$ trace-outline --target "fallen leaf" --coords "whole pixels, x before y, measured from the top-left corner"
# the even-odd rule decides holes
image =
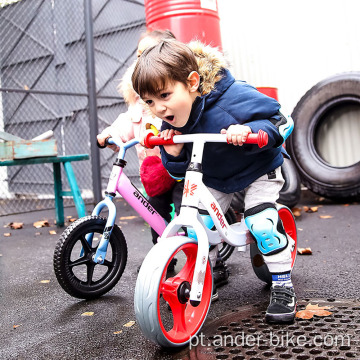
[[[71,218],[67,221],[71,222],[75,222],[77,219],[78,218]]]
[[[51,281],[49,280],[41,280],[40,283],[48,283]]]
[[[304,206],[303,208],[305,212],[310,213],[316,212],[318,211],[318,207],[312,207]]]
[[[314,315],[323,317],[327,316],[332,315],[332,312],[326,310],[332,308],[328,306],[320,307],[319,308],[318,304],[314,305],[310,304],[308,304],[305,309],[297,312],[296,314],[296,318],[307,319],[312,319]]]
[[[10,222],[12,223],[8,224],[11,229],[19,229],[23,228],[23,223],[14,222]]]
[[[295,208],[297,207],[291,209],[291,210],[294,216],[297,217],[301,216],[301,213],[302,209],[300,208]]]
[[[41,220],[43,221],[38,221],[33,223],[33,225],[35,228],[48,227],[49,227],[49,222],[46,220]]]
[[[19,327],[20,326],[22,325],[20,324],[16,324],[18,325],[13,325],[13,329],[15,329]]]
[[[334,217],[330,215],[329,215],[320,215],[320,218],[323,219],[329,219]]]
[[[93,316],[94,314],[94,312],[85,312],[80,315],[82,316]]]
[[[56,235],[56,231],[55,230],[51,230],[50,229],[49,234],[54,235]]]
[[[122,326],[126,327],[132,327],[135,323],[135,321],[130,321]]]
[[[302,228],[298,228],[298,231],[303,231],[303,229]]]
[[[349,206],[349,204],[345,204],[342,206],[347,207]]]
[[[35,235],[38,236],[42,234],[40,232],[36,232]]]
[[[120,331],[116,331],[112,333],[116,335],[118,334],[121,334],[123,332],[121,329]]]
[[[138,217],[139,216],[123,216],[118,219],[120,220],[131,220]]]
[[[297,250],[298,254],[303,255],[311,255],[312,253],[312,251],[310,247],[306,248],[298,248]]]
[[[29,87],[26,85],[24,85],[24,89],[27,90],[29,90]]]
[[[4,233],[5,238],[6,237],[10,237],[11,235],[11,233]]]

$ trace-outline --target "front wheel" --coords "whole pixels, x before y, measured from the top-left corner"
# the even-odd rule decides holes
[[[83,299],[92,299],[97,298],[104,294],[113,288],[121,277],[127,262],[127,247],[125,239],[119,227],[114,225],[110,238],[104,263],[100,264],[94,263],[92,259],[97,249],[106,224],[106,219],[99,216],[87,216],[77,220],[69,227],[64,231],[57,244],[54,253],[53,262],[55,274],[59,283],[66,292],[72,296]],[[93,233],[91,244],[88,242],[86,236]]]
[[[165,348],[181,347],[187,345],[192,337],[200,330],[206,318],[210,306],[212,294],[212,270],[209,260],[207,262],[202,299],[198,306],[194,307],[190,304],[189,297],[195,267],[197,251],[197,241],[184,237],[171,237],[161,241],[153,247],[145,258],[140,270],[136,283],[134,301],[136,318],[145,336],[152,341]],[[178,272],[173,274],[168,271],[168,265],[175,256],[178,260],[177,266]]]
[[[291,268],[293,268],[295,262],[297,250],[297,232],[296,228],[295,219],[290,209],[282,205],[278,205],[277,209],[278,209],[279,216],[283,224],[285,232],[294,240],[294,245],[291,252],[292,263],[291,264]],[[258,278],[263,281],[270,285],[271,285],[272,281],[272,277],[270,272],[265,262],[261,253],[258,248],[256,243],[250,243],[250,254],[252,266],[255,273]]]

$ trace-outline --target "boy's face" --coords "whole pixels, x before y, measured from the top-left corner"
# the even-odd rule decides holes
[[[147,103],[153,114],[174,127],[181,128],[186,125],[189,118],[193,103],[196,97],[201,94],[197,90],[198,86],[193,87],[190,83],[186,85],[181,82],[175,81],[177,82],[168,82],[163,90],[161,90],[155,95],[151,95],[147,94],[143,97],[143,101]]]

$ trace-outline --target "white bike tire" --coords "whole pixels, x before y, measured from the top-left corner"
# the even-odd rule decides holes
[[[189,244],[197,244],[197,241],[184,236],[177,236],[168,238],[156,244],[150,251],[145,258],[140,269],[137,280],[135,289],[134,302],[135,312],[137,321],[144,335],[150,340],[164,348],[173,348],[186,346],[191,339],[181,342],[174,342],[169,340],[164,334],[159,321],[158,310],[158,292],[164,270],[169,260],[178,249],[184,245]],[[194,336],[198,333],[206,319],[211,303],[211,295],[210,301],[205,315],[201,324],[197,330],[192,336]],[[211,293],[213,285],[211,281]]]

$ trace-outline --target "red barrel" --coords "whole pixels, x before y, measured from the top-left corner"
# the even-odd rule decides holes
[[[273,87],[257,87],[258,91],[268,96],[273,98],[278,101],[278,89]]]
[[[217,0],[145,0],[145,13],[147,26],[148,30],[155,30],[155,29],[172,31],[178,40],[186,43],[196,39],[206,44],[221,48],[221,39],[219,18],[217,4]]]

